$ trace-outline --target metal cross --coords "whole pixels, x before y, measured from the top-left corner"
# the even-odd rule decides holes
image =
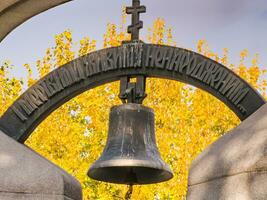
[[[128,28],[128,33],[132,34],[131,35],[131,40],[139,40],[139,31],[142,27],[143,29],[143,23],[144,22],[140,21],[140,13],[145,13],[146,11],[146,7],[140,5],[140,0],[133,0],[133,6],[131,7],[126,7],[126,13],[128,14],[132,14],[132,26],[131,24]]]

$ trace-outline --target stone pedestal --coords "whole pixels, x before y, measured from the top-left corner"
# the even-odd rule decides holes
[[[63,170],[53,164],[27,147],[10,138],[0,131],[0,199],[7,200],[81,200],[82,198],[81,186],[77,180]]]
[[[267,198],[267,103],[246,120],[242,122],[239,126],[221,138],[204,151],[192,164],[189,176],[189,184],[187,200],[266,200]]]

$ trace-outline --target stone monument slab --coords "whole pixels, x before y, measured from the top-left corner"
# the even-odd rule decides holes
[[[26,21],[30,18],[42,12],[59,5],[68,2],[72,0],[1,0],[0,3],[0,42],[14,29],[21,24]]]
[[[192,164],[189,176],[188,200],[267,200],[267,116],[267,104],[266,104],[244,121],[237,127],[221,138],[209,147],[201,154],[196,159]]]
[[[43,157],[24,145],[19,143],[0,131],[0,199],[11,200],[40,200],[82,200],[82,195],[80,183],[73,177]]]

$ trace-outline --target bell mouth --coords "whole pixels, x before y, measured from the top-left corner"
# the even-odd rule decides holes
[[[174,177],[168,165],[161,163],[161,168],[153,166],[159,166],[159,164],[153,163],[143,160],[127,160],[123,160],[123,163],[119,160],[114,160],[112,161],[105,161],[100,164],[102,165],[95,164],[89,169],[88,174],[89,177],[96,180],[101,181],[118,184],[136,185],[153,184],[167,181]]]

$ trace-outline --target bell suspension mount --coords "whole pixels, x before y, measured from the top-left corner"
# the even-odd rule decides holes
[[[120,80],[120,92],[119,97],[124,104],[127,103],[131,103],[142,104],[144,99],[148,96],[147,95],[145,91],[146,87],[146,77],[142,76],[137,76],[136,78],[136,82],[131,82],[131,78],[129,77],[122,77]]]

